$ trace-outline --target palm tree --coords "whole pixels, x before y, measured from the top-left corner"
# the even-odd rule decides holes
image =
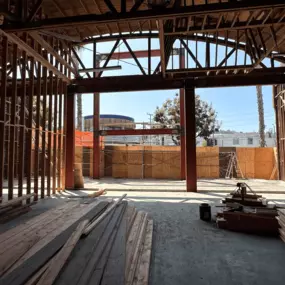
[[[262,86],[258,85],[257,87],[256,85],[257,95],[258,112],[259,118],[259,131],[260,147],[266,147],[265,135],[265,131],[264,114],[264,106],[263,101]]]

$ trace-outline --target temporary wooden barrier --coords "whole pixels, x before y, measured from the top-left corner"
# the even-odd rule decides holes
[[[108,145],[101,153],[101,168],[100,166],[101,177],[125,178],[140,179],[144,178],[163,179],[180,179],[180,147],[176,146],[114,146]],[[225,171],[229,162],[228,155],[233,152],[236,152],[238,163],[244,178],[269,179],[277,179],[276,162],[274,152],[274,148],[243,148],[203,147],[197,147],[197,172],[198,178],[225,178]],[[83,175],[92,177],[92,149],[85,150],[84,147],[78,146],[76,149],[76,163],[82,163],[83,167]],[[241,173],[234,171],[234,177],[241,178]]]

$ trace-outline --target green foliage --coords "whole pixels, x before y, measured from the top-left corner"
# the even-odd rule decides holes
[[[212,105],[202,100],[199,95],[195,95],[195,107],[196,129],[196,137],[201,137],[206,140],[215,132],[219,131],[220,126],[217,120],[217,114]],[[154,113],[154,121],[161,124],[161,128],[173,128],[180,129],[180,99],[177,93],[174,98],[166,100],[161,107],[157,107]],[[180,136],[172,136],[172,140],[176,145],[180,145]]]

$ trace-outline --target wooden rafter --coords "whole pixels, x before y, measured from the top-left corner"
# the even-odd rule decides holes
[[[146,75],[146,73],[142,66],[141,65],[135,54],[132,50],[127,41],[127,40],[124,39],[123,41],[125,44],[130,53],[135,61],[137,65],[141,71],[143,75]]]
[[[157,23],[159,34],[160,49],[161,55],[161,69],[163,77],[165,76],[166,68],[166,63],[165,46],[164,29],[164,27],[163,20],[158,20]]]
[[[199,68],[202,68],[202,66],[198,59],[197,58],[189,48],[187,44],[185,43],[183,39],[180,40],[182,45],[183,45],[187,52],[191,57]]]
[[[50,44],[43,39],[37,32],[29,32],[30,36],[37,42],[41,44],[42,47],[48,51],[51,55],[55,57],[58,61],[59,62],[65,66],[71,71],[75,74],[76,74],[76,70],[67,62],[56,52]]]
[[[18,45],[19,49],[20,49],[26,52],[28,56],[34,57],[37,61],[41,62],[42,65],[52,71],[56,75],[60,78],[61,78],[65,81],[68,82],[71,80],[68,78],[63,74],[55,67],[48,62],[48,60],[47,60],[37,53],[36,54],[35,50],[28,45],[15,35],[13,34],[8,34],[4,32],[4,31],[0,29],[0,35],[5,36],[7,37],[9,41]]]

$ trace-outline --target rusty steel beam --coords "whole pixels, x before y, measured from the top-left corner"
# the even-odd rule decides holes
[[[186,152],[186,192],[197,192],[197,180],[196,157],[196,133],[195,110],[195,88],[185,88],[185,128],[186,148],[185,146]]]
[[[100,93],[96,92],[93,95],[93,148],[93,179],[99,179],[100,177],[100,137],[98,133],[100,129]],[[94,68],[98,67],[100,63],[97,59],[97,46],[95,41],[93,44],[93,66]],[[93,76],[95,79],[98,73],[94,72],[93,73]],[[112,55],[115,49],[115,45],[111,52],[111,56]],[[107,63],[108,58],[111,59],[108,57],[106,61]]]
[[[184,181],[186,173],[185,171],[186,165],[185,158],[186,154],[185,147],[186,147],[185,142],[185,92],[184,88],[180,88],[179,91],[179,95],[180,103],[179,101],[180,107],[180,131],[181,129],[180,138],[180,179]],[[184,49],[180,49],[179,63],[179,67],[181,68],[185,68],[185,51]]]
[[[68,189],[74,189],[74,173],[75,151],[75,94],[68,94],[67,99],[67,111],[66,132],[66,156],[65,169],[66,173],[65,180],[65,188]]]
[[[244,11],[256,11],[261,9],[280,8],[284,8],[284,0],[262,0],[258,1],[239,1],[220,3],[216,3],[205,5],[205,4],[171,8],[163,9],[153,9],[134,11],[123,13],[100,14],[102,15],[91,14],[58,18],[43,19],[38,21],[32,22],[11,23],[3,26],[4,29],[10,32],[28,31],[33,30],[48,29],[52,29],[64,27],[94,24],[102,25],[130,21],[144,21],[156,19],[163,20],[172,19],[176,17],[182,17],[202,15],[208,15],[220,13],[224,13]]]

